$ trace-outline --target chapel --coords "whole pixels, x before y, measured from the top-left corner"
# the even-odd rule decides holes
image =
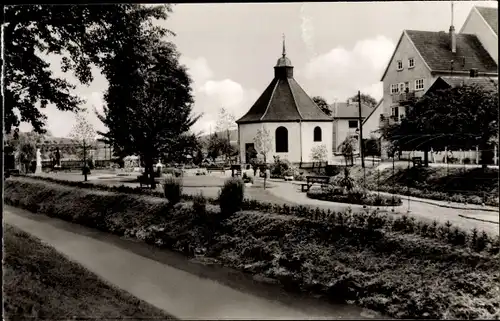
[[[331,164],[333,127],[332,118],[324,113],[301,87],[293,77],[293,66],[290,59],[286,55],[285,42],[283,38],[283,46],[282,55],[278,60],[274,68],[274,78],[246,114],[236,121],[238,125],[238,136],[240,160],[241,164],[249,164],[251,151],[255,149],[254,139],[259,128],[265,127],[272,137],[272,147],[267,156],[268,162],[272,161],[274,156],[278,156],[295,164],[313,163],[311,151],[316,147],[323,145],[327,152],[326,159]]]

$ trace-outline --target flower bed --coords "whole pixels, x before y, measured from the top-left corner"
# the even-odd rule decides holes
[[[481,196],[477,195],[453,194],[437,191],[432,191],[397,185],[390,186],[386,185],[366,184],[366,188],[375,191],[391,193],[399,192],[398,194],[409,195],[413,197],[442,201],[446,201],[460,203],[464,203],[480,205],[483,204],[491,206],[499,206],[499,199],[498,195],[485,195]]]
[[[332,191],[315,190],[311,190],[306,194],[309,198],[327,201],[354,204],[372,206],[398,206],[402,205],[402,199],[398,196],[391,196],[381,195],[374,193],[367,192],[369,193],[354,191],[356,192],[349,192],[345,193],[343,192],[335,193]]]
[[[218,206],[209,205],[205,208],[200,200],[196,200],[196,207],[186,200],[171,207],[165,199],[71,187],[27,178],[14,178],[5,182],[5,202],[9,204],[120,235],[128,235],[152,244],[182,252],[189,256],[199,254],[214,258],[225,265],[276,279],[287,289],[316,293],[337,301],[351,302],[399,318],[476,318],[487,319],[500,317],[499,294],[500,262],[498,241],[476,231],[470,233],[455,228],[451,225],[425,224],[404,215],[396,219],[377,213],[330,212],[302,207],[279,206],[247,202],[253,207],[260,207],[266,211],[239,211],[227,217],[222,216]],[[278,210],[288,215],[276,214],[273,210]]]

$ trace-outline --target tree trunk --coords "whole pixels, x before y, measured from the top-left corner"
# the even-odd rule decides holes
[[[87,169],[86,152],[86,145],[84,141],[83,146],[83,155],[84,165],[83,169],[84,173],[84,181],[86,182],[88,178],[87,177]]]
[[[156,189],[156,183],[154,175],[153,161],[151,157],[147,156],[145,158],[145,172],[150,181],[151,189]]]
[[[479,144],[480,156],[479,162],[481,165],[483,172],[487,169],[486,155],[487,151],[487,141],[488,140],[484,141]]]
[[[428,146],[424,146],[424,165],[425,167],[429,167],[429,150]]]

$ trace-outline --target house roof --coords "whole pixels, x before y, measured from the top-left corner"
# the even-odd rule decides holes
[[[498,9],[496,8],[486,7],[482,7],[476,6],[477,11],[479,12],[484,19],[497,35],[498,35]]]
[[[472,78],[468,77],[458,77],[455,76],[451,77],[440,77],[436,80],[435,84],[440,87],[443,86],[456,87],[464,85],[477,85],[488,91],[498,91],[498,80],[493,79],[486,77],[476,77]]]
[[[283,49],[283,56],[279,59],[275,68],[275,77],[257,100],[245,115],[235,122],[239,124],[246,123],[264,122],[287,121],[331,121],[331,117],[325,114],[314,102],[295,80],[293,77],[293,67],[290,60],[285,57],[285,49]]]
[[[363,120],[363,124],[369,119],[380,106],[382,106],[383,102],[383,97],[376,106],[377,107],[372,108],[372,110],[368,116]]]
[[[359,115],[358,103],[356,102],[349,104],[345,102],[339,102],[331,105],[332,110],[334,111],[333,118],[336,119],[342,118],[347,119],[347,118],[352,119],[358,119]],[[362,118],[366,118],[372,113],[375,108],[368,105],[361,103],[361,112]]]
[[[448,32],[442,32],[410,30],[404,30],[382,76],[381,80],[382,82],[386,74],[404,36],[407,36],[426,64],[429,68],[431,72],[440,71],[450,71],[451,64],[451,60],[454,60],[453,69],[456,72],[468,72],[473,68],[478,69],[478,72],[498,74],[497,65],[490,55],[482,45],[476,35],[456,33],[456,53],[452,53],[450,47],[450,37]]]
[[[467,72],[473,68],[477,68],[479,72],[497,73],[497,65],[489,54],[482,45],[476,35],[468,34],[456,34],[456,53],[452,53],[450,49],[450,35],[446,32],[434,32],[428,31],[406,30],[406,33],[417,49],[424,60],[432,71],[446,71],[450,70],[452,60],[454,61],[453,68],[454,71],[463,71]]]

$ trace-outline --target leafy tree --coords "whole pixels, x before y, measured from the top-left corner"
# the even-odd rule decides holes
[[[259,129],[258,128],[257,133],[254,139],[254,145],[256,150],[263,158],[264,164],[267,165],[267,160],[269,152],[271,152],[273,146],[272,141],[272,137],[270,132],[264,125]],[[266,175],[264,177],[264,190],[266,187],[267,173],[266,171]]]
[[[215,161],[222,153],[225,148],[226,142],[228,140],[221,137],[216,133],[213,133],[209,138],[207,145],[207,151],[208,157]]]
[[[82,160],[83,164],[83,169],[84,181],[87,181],[87,175],[89,174],[88,163],[88,151],[96,148],[96,132],[93,126],[89,123],[84,115],[80,113],[76,115],[76,123],[71,132],[70,137],[75,141],[76,147],[81,153],[77,156]]]
[[[428,153],[431,147],[435,150],[443,150],[447,147],[466,149],[473,149],[477,145],[482,152],[483,167],[486,167],[484,153],[498,136],[498,91],[487,91],[478,86],[462,86],[429,93],[409,105],[405,117],[400,124],[387,124],[381,128],[382,136],[405,150],[425,150],[425,165],[428,166]]]
[[[153,172],[153,160],[166,153],[177,144],[180,137],[188,132],[190,127],[200,118],[192,116],[192,104],[191,81],[184,66],[180,65],[178,61],[179,55],[174,45],[162,39],[159,33],[131,33],[123,41],[122,50],[114,57],[113,64],[109,64],[109,68],[105,69],[105,74],[110,84],[104,97],[107,104],[104,108],[104,115],[97,115],[110,131],[106,133],[101,133],[113,146],[130,155],[138,154],[144,162],[146,173],[150,177],[152,189],[156,187]]]
[[[311,153],[311,158],[314,162],[318,162],[321,166],[321,163],[326,161],[327,160],[328,152],[326,147],[323,143],[322,145],[316,146],[312,148]]]
[[[190,133],[184,133],[179,136],[176,140],[174,140],[169,150],[165,154],[165,158],[167,162],[172,161],[179,163],[184,163],[186,160],[186,156],[191,156],[194,160],[196,156],[201,150],[201,146],[198,138],[196,134]]]
[[[365,104],[373,108],[378,104],[378,101],[370,95],[361,93],[360,95],[361,99],[361,103]],[[357,102],[359,101],[358,96],[357,94],[350,98],[353,102]]]
[[[44,135],[39,134],[33,131],[31,132],[20,132],[17,130],[5,137],[4,136],[5,144],[10,147],[7,149],[14,153],[15,159],[16,162],[21,165],[21,170],[26,173],[29,172],[29,169],[32,162],[36,160],[36,151],[38,146],[42,143],[44,139]]]
[[[331,116],[332,114],[330,107],[324,98],[320,96],[316,96],[312,98],[313,100],[316,104],[326,115]]]
[[[118,53],[123,50],[123,44],[128,35],[150,31],[160,34],[168,34],[168,30],[153,25],[153,19],[165,20],[171,9],[170,5],[149,6],[137,4],[84,5],[14,5],[5,7],[4,42],[4,107],[5,132],[10,133],[11,129],[19,126],[21,121],[31,124],[35,132],[44,133],[46,116],[39,110],[52,103],[61,111],[78,111],[83,101],[73,92],[74,86],[62,78],[56,77],[49,68],[50,64],[46,62],[46,55],[52,54],[61,56],[62,71],[71,71],[82,84],[89,84],[92,80],[91,65],[95,65],[102,70],[106,69]],[[16,109],[20,114],[20,118],[15,114]]]
[[[221,144],[222,150],[223,155],[225,155],[227,161],[234,151],[230,143],[230,131],[235,128],[236,125],[235,120],[235,116],[223,107],[219,111],[218,119],[216,125],[216,130],[222,134],[222,132],[225,136],[224,144]]]
[[[353,136],[349,136],[341,143],[340,150],[345,159],[346,165],[350,162],[351,166],[353,163],[354,151],[356,150],[356,146],[358,141]]]

